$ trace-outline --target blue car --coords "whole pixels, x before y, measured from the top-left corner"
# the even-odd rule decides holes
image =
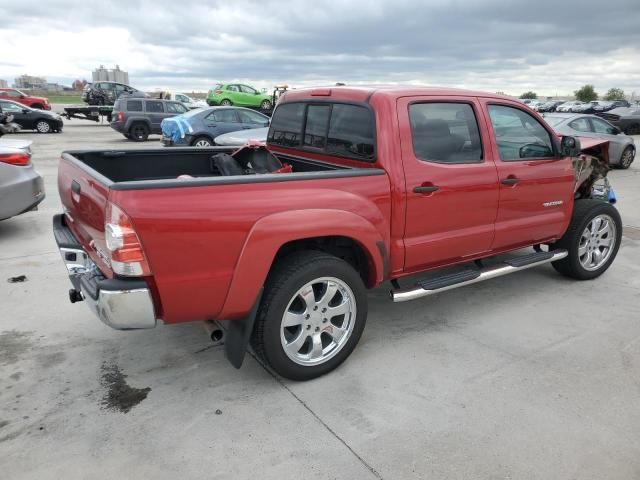
[[[164,119],[161,124],[162,136],[162,141],[165,146],[186,146],[207,147],[215,145],[215,137],[227,133],[245,129],[254,129],[260,127],[265,127],[269,125],[269,117],[253,110],[239,107],[210,107],[208,108],[199,108],[180,115]]]

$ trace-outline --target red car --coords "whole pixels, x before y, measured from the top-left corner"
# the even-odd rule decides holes
[[[607,171],[606,142],[588,138],[581,147],[576,137],[558,137],[542,117],[521,103],[505,96],[453,89],[405,87],[374,88],[334,87],[285,92],[273,114],[266,145],[234,151],[226,147],[156,150],[63,152],[58,171],[58,186],[65,213],[54,217],[54,234],[72,280],[71,301],[85,300],[102,321],[117,329],[153,328],[157,323],[204,321],[214,339],[225,337],[225,352],[234,366],[240,366],[249,340],[258,356],[283,377],[301,380],[324,374],[342,363],[356,347],[367,318],[367,290],[389,280],[393,302],[407,301],[549,263],[561,274],[580,280],[597,278],[612,264],[620,245],[622,225],[618,211],[594,185]]]
[[[48,98],[32,96],[26,94],[17,89],[7,88],[0,88],[0,99],[11,100],[17,102],[35,109],[48,110],[52,110]]]

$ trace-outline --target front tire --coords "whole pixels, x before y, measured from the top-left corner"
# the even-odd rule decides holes
[[[276,265],[268,277],[251,340],[253,348],[257,355],[279,375],[292,380],[308,380],[327,373],[337,367],[351,354],[358,342],[366,323],[367,311],[367,295],[365,286],[358,272],[347,262],[329,254],[317,251],[300,251],[286,257]]]
[[[634,161],[635,153],[635,149],[631,146],[627,146],[623,152],[621,156],[620,163],[620,169],[628,169]]]
[[[575,201],[573,216],[568,228],[563,237],[550,247],[554,249],[564,249],[568,250],[568,256],[552,264],[557,271],[566,276],[579,280],[588,280],[596,278],[602,274],[610,267],[616,256],[620,245],[622,233],[622,223],[618,211],[610,204],[601,200],[587,199]]]
[[[50,122],[46,120],[38,120],[36,124],[36,130],[40,133],[44,134],[49,133],[53,130],[52,126]]]
[[[265,100],[261,102],[260,108],[263,110],[270,110],[272,107],[271,101]]]

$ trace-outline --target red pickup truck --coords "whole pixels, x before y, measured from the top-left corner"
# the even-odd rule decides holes
[[[0,88],[0,99],[11,100],[35,109],[47,110],[51,110],[51,105],[48,99],[43,97],[30,96],[17,89],[7,88]]]
[[[367,290],[390,280],[392,301],[407,301],[551,262],[558,272],[579,280],[596,278],[612,264],[620,244],[622,225],[618,212],[593,185],[607,173],[606,143],[557,136],[537,113],[505,96],[453,89],[401,87],[367,88],[337,87],[289,91],[281,98],[271,121],[266,148],[254,150],[255,159],[248,162],[226,148],[117,151],[72,151],[62,153],[57,182],[65,213],[54,217],[54,233],[72,281],[71,301],[85,300],[104,323],[119,329],[150,328],[160,320],[167,324],[205,320],[215,340],[224,336],[227,357],[239,368],[249,342],[259,357],[281,376],[301,380],[324,374],[343,362],[355,348],[366,322]],[[255,167],[268,152],[285,167],[262,175]]]

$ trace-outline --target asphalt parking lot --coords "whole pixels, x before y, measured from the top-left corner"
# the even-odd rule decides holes
[[[549,265],[409,303],[393,304],[387,300],[388,286],[371,292],[368,323],[359,346],[345,364],[329,375],[303,384],[276,379],[250,356],[240,371],[228,364],[220,347],[211,347],[202,325],[161,326],[149,331],[119,332],[102,325],[83,303],[73,305],[67,300],[68,280],[51,232],[51,216],[61,211],[56,184],[57,163],[61,150],[91,148],[162,148],[157,135],[144,144],[131,143],[105,125],[75,120],[67,121],[63,134],[18,134],[34,140],[34,163],[45,178],[47,197],[38,210],[0,223],[0,477],[10,479],[143,478],[304,479],[631,479],[640,477],[640,187],[640,160],[627,171],[613,170],[610,175],[626,229],[616,262],[604,276],[593,282],[575,282],[560,276]],[[26,275],[25,282],[7,283],[7,278]]]

